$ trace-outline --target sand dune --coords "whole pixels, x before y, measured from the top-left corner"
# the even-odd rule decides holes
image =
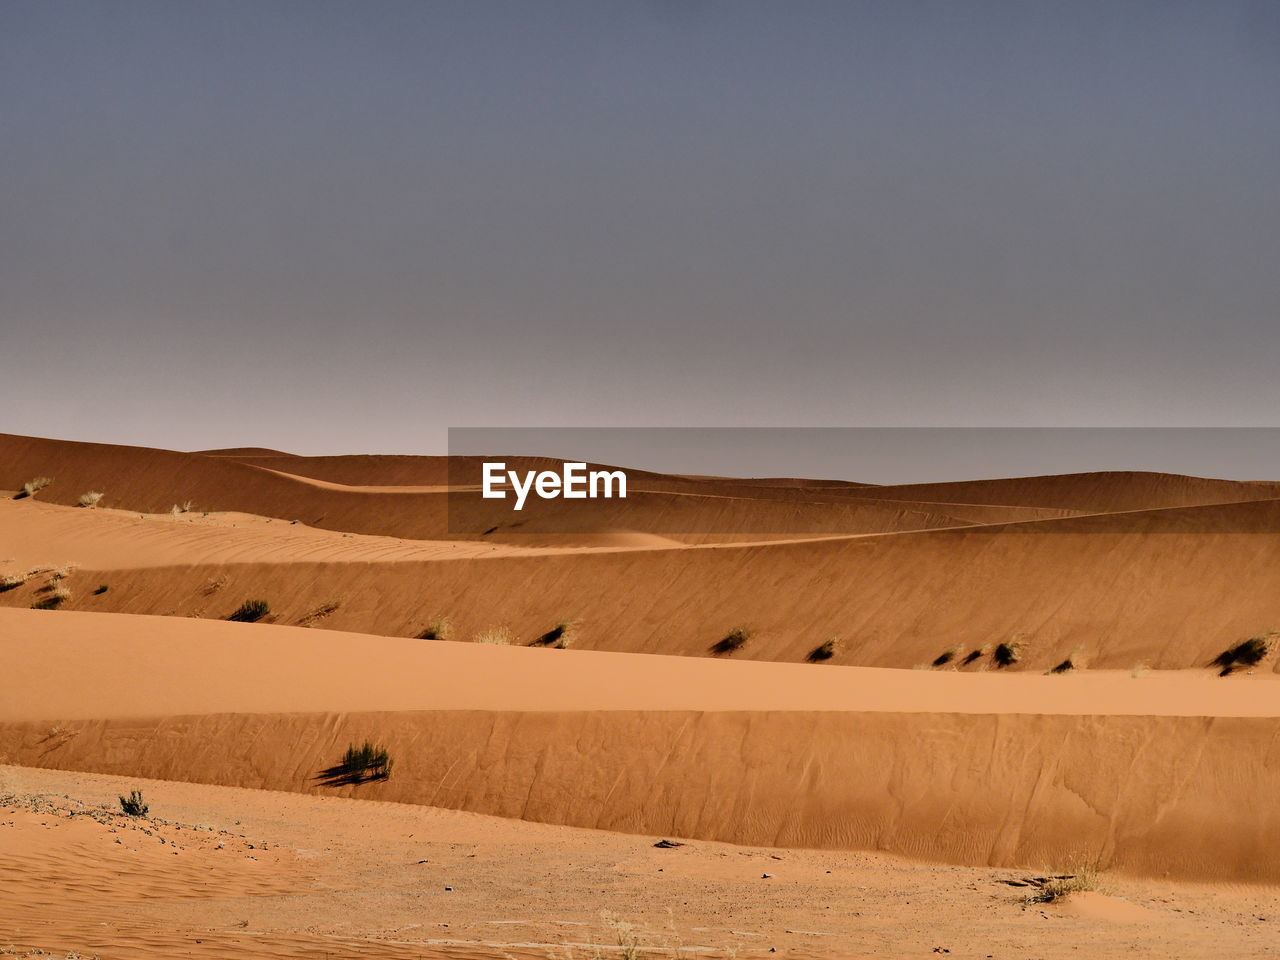
[[[415,458],[407,471],[396,466],[402,458],[356,458],[390,460],[393,483],[381,482],[377,471],[345,466],[339,480],[286,473],[279,469],[304,458],[274,458],[270,469],[230,457],[0,435],[0,488],[15,489],[34,476],[51,476],[55,482],[39,494],[40,501],[73,506],[85,490],[105,491],[104,506],[157,514],[189,501],[197,511],[239,512],[294,521],[329,530],[416,539],[478,539],[484,530],[530,542],[530,535],[549,534],[556,545],[583,542],[559,531],[608,534],[620,531],[684,534],[684,538],[702,542],[720,535],[874,533],[964,525],[971,521],[920,504],[816,500],[801,492],[727,481],[712,483],[634,472],[628,500],[600,500],[566,505],[565,501],[537,501],[516,521],[505,506],[477,498],[453,505],[452,527],[445,484],[448,478],[444,458]],[[511,458],[522,469],[559,463],[543,458]],[[468,481],[478,482],[479,458],[468,458],[463,466]],[[1005,512],[998,519],[1021,519],[1028,514]]]
[[[1109,868],[1141,874],[1262,881],[1280,880],[1273,841],[1280,824],[1263,799],[1280,787],[1280,768],[1263,761],[1280,731],[1274,678],[1003,677],[708,661],[360,637],[268,626],[4,610],[4,654],[10,677],[0,725],[0,754],[33,765],[280,790],[333,792],[315,779],[351,742],[376,738],[399,759],[394,779],[339,792],[571,825],[755,844],[889,851],[951,862],[1003,865],[1040,862],[1068,848],[1104,860]]]
[[[399,636],[415,635],[432,619],[448,617],[460,639],[500,625],[529,641],[563,620],[576,621],[575,647],[707,657],[709,647],[740,623],[754,633],[737,657],[798,662],[831,636],[842,641],[833,663],[912,668],[955,650],[957,660],[1017,637],[1023,658],[1012,670],[1045,670],[1069,656],[1094,668],[1129,669],[1140,663],[1163,669],[1202,667],[1227,646],[1276,626],[1280,568],[1280,501],[1259,501],[877,536],[758,544],[681,547],[622,536],[600,549],[521,550],[497,545],[417,543],[308,531],[301,526],[246,521],[244,529],[134,519],[21,501],[0,506],[16,535],[9,568],[79,562],[67,609],[224,617],[246,598],[267,598],[281,623],[296,622],[324,603],[341,597],[343,606],[317,626]],[[0,605],[30,606],[43,582],[39,578],[0,595]],[[214,580],[225,584],[215,596],[206,591]],[[101,583],[111,587],[103,596],[90,593]],[[991,665],[985,655],[967,669]]]
[[[907,885],[945,884],[946,871],[1097,863],[1120,882],[1280,883],[1277,743],[1280,739],[1280,662],[1272,649],[1250,668],[1221,678],[1208,664],[1227,647],[1274,628],[1280,585],[1280,485],[1122,473],[883,487],[826,481],[669,476],[639,472],[628,500],[592,502],[567,535],[563,501],[489,527],[494,504],[448,502],[449,485],[474,481],[478,458],[301,457],[253,448],[187,453],[0,436],[0,489],[43,474],[57,481],[33,498],[0,500],[0,576],[18,575],[0,588],[0,759],[26,766],[295,794],[290,803],[358,802],[380,824],[399,803],[527,822],[484,829],[518,845],[513,829],[597,828],[611,854],[658,836],[786,850],[812,874],[786,908],[782,943],[793,956],[841,956],[795,933],[796,918],[818,921],[809,891],[828,888],[814,865],[872,850],[939,864]],[[219,872],[214,845],[182,844],[179,867],[148,853],[139,880],[109,883],[119,922],[104,936],[101,908],[46,912],[37,894],[9,897],[21,919],[0,932],[54,932],[142,956],[171,956],[176,913],[162,927],[125,906],[144,895],[175,903],[210,869],[223,902],[284,901],[321,882],[305,847]],[[516,942],[469,928],[456,938],[370,932],[399,894],[385,890],[352,936],[294,914],[254,936],[204,919],[209,956],[291,955],[543,956],[564,937]],[[50,870],[30,872],[37,891],[71,869],[78,850],[113,877],[131,863],[100,817],[53,836],[46,800],[12,799],[3,828]],[[1159,896],[1136,903],[1087,893],[1040,919],[1173,930]],[[350,745],[369,738],[389,748],[396,766],[389,781],[339,785],[319,777]],[[1214,956],[1205,927],[1161,941],[1164,955]],[[999,926],[962,942],[1053,956]],[[268,623],[225,622],[248,599],[269,601]],[[838,940],[848,957],[883,955],[886,941]],[[108,491],[99,509],[70,506],[88,488]],[[726,657],[714,648],[736,626],[747,640]],[[999,668],[991,652],[999,642],[1016,648],[1016,662]],[[560,623],[571,649],[537,646]],[[432,624],[457,642],[409,640]],[[100,877],[67,882],[92,902]],[[515,645],[466,642],[496,628]],[[1253,949],[1265,941],[1239,930],[1231,942]],[[828,640],[834,653],[822,663],[805,662]],[[753,895],[731,884],[727,896],[749,904]],[[877,861],[874,883],[897,870]],[[187,917],[218,915],[203,901]],[[1045,675],[1068,658],[1070,673]]]

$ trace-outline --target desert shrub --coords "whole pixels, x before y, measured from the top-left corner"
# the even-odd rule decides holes
[[[298,621],[298,625],[303,626],[307,626],[336,612],[342,605],[342,598],[331,598],[307,613]]]
[[[104,493],[100,491],[89,491],[79,496],[77,506],[84,508],[94,508],[102,500]]]
[[[17,588],[21,586],[27,581],[27,574],[12,574],[0,578],[0,593],[6,592]]]
[[[984,655],[984,651],[980,649],[975,649],[965,656],[961,663],[962,666],[970,665],[979,659]]]
[[[944,666],[949,663],[954,659],[958,652],[958,648],[952,648],[943,652],[933,660],[931,666],[936,667]]]
[[[736,627],[728,632],[725,636],[711,645],[710,650],[714,655],[724,655],[733,653],[743,647],[750,638],[750,631],[744,627]]]
[[[478,634],[473,641],[481,644],[504,645],[510,645],[514,638],[512,632],[507,627],[495,627]]]
[[[349,745],[341,761],[333,766],[321,772],[318,779],[331,786],[355,784],[388,780],[394,763],[385,748],[366,741],[359,746]]]
[[[561,621],[549,630],[531,642],[530,646],[548,646],[560,649],[567,648],[571,642],[569,633],[573,626],[572,621]]]
[[[813,649],[806,657],[806,661],[812,663],[823,662],[831,659],[839,651],[840,645],[840,641],[836,638],[829,638]]]
[[[1255,666],[1264,659],[1270,650],[1272,637],[1270,634],[1260,634],[1249,638],[1223,651],[1210,664],[1221,669],[1221,675],[1225,676],[1230,673],[1238,666]]]
[[[119,800],[123,813],[136,817],[144,817],[148,815],[149,807],[144,801],[142,792],[138,790],[133,790],[127,798],[124,796],[119,796]]]
[[[230,621],[243,622],[257,622],[270,613],[270,608],[267,601],[259,599],[245,601],[231,614],[226,619]]]
[[[433,640],[447,640],[451,633],[451,622],[446,618],[438,618],[431,622],[421,631],[416,635],[416,639]]]
[[[1036,904],[1051,903],[1069,896],[1074,893],[1097,890],[1099,885],[1097,873],[1091,868],[1085,868],[1075,873],[1034,879],[1030,882],[1037,888],[1033,893],[1026,895],[1025,904]]]
[[[22,489],[15,495],[14,499],[21,499],[30,497],[53,482],[52,478],[41,476],[33,479],[24,483]]]
[[[71,591],[66,586],[51,585],[46,587],[44,595],[31,605],[33,609],[48,610],[57,609],[72,596]]]
[[[1063,674],[1071,671],[1075,669],[1075,665],[1072,658],[1068,657],[1047,671],[1050,674]]]
[[[1005,668],[1018,662],[1020,658],[1020,645],[1015,641],[1003,641],[996,646],[993,652],[993,659],[998,668]]]
[[[109,591],[109,586],[105,584],[101,584],[93,591],[93,595],[100,595],[104,594]]]

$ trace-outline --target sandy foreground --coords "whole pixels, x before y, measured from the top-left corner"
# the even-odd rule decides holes
[[[242,957],[501,958],[627,956],[620,945],[638,944],[641,956],[933,957],[943,953],[962,958],[1150,957],[1269,958],[1280,948],[1280,915],[1273,890],[1243,885],[1203,885],[1104,876],[1103,890],[1051,905],[1024,903],[1036,871],[927,865],[885,855],[738,846],[694,840],[669,850],[653,846],[660,838],[535,824],[427,807],[0,766],[0,956],[29,956],[33,950],[107,958]],[[120,815],[116,796],[141,787],[153,816],[137,820]]]
[[[798,957],[1265,957],[1280,953],[1280,666],[1273,630],[1280,622],[1280,486],[1156,474],[1096,474],[892,487],[786,479],[745,480],[636,474],[636,498],[602,505],[581,534],[557,534],[555,513],[532,514],[523,530],[452,536],[443,521],[452,463],[429,457],[297,457],[254,449],[193,454],[0,435],[0,616],[0,955],[135,957],[535,957],[780,955]],[[389,779],[355,783],[325,777],[347,748],[369,740],[396,761]],[[1266,643],[1263,656],[1220,677],[1213,659],[1251,635]],[[1027,903],[1051,876],[1089,877],[1083,889],[1052,903]],[[257,597],[270,603],[262,623],[228,622],[232,610]],[[118,796],[142,788],[151,818],[123,816]],[[34,476],[58,478],[34,497],[12,497]],[[726,653],[716,645],[736,626],[749,640]],[[74,506],[84,490],[107,491],[94,510]],[[1013,663],[996,663],[997,644],[1017,647]]]

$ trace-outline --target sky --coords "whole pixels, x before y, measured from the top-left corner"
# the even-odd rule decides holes
[[[1280,405],[1280,5],[1269,2],[835,2],[731,0],[435,2],[0,0],[0,431],[181,449],[258,445],[302,453],[444,453],[448,427],[697,426],[737,427],[1274,426]],[[1117,454],[1116,468],[1146,466],[1134,452]]]

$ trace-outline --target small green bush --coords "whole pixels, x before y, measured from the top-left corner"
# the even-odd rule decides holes
[[[135,817],[144,817],[148,815],[149,807],[144,801],[142,792],[138,790],[133,790],[127,798],[124,796],[119,796],[119,800],[123,813]]]
[[[243,622],[257,622],[270,613],[270,608],[268,602],[260,599],[246,601],[226,618],[230,621]]]
[[[393,762],[385,748],[366,741],[359,746],[350,745],[339,763],[321,772],[318,779],[330,786],[345,785],[355,785],[375,781],[384,781],[390,778]]]

